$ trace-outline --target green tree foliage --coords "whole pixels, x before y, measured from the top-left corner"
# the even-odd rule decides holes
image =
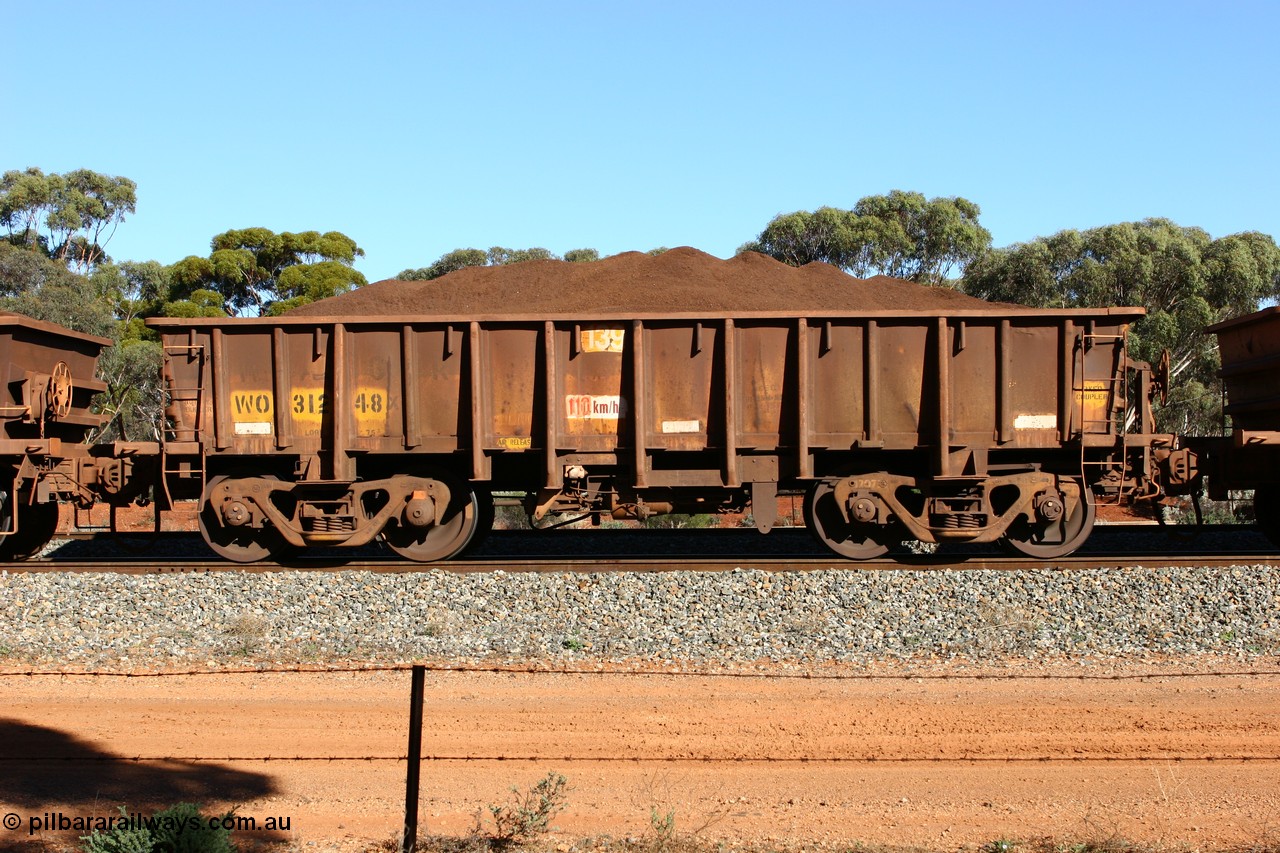
[[[75,280],[65,266],[52,261],[40,252],[21,247],[5,241],[0,241],[0,296],[13,297],[31,291],[38,291],[46,284],[64,279]]]
[[[270,313],[284,309],[275,307],[278,302],[291,307],[335,295],[365,284],[366,280],[351,264],[364,253],[351,238],[338,232],[276,233],[264,228],[248,228],[228,231],[213,237],[209,257],[189,256],[173,265],[169,271],[171,287],[169,305],[187,301],[200,289],[221,294],[226,313],[234,315]],[[176,310],[189,311],[185,306]]]
[[[178,318],[223,317],[227,316],[223,294],[216,291],[205,289],[198,289],[191,292],[186,299],[166,302],[160,312],[161,316]]]
[[[156,261],[136,262],[127,261],[118,264],[104,263],[95,268],[89,277],[94,290],[108,301],[116,318],[123,324],[122,338],[140,339],[145,336],[141,318],[158,313],[170,291],[170,276],[168,268]]]
[[[505,265],[534,260],[555,260],[559,258],[548,250],[540,247],[536,247],[525,249],[510,249],[503,247],[491,247],[488,252],[488,264],[494,266]]]
[[[794,266],[823,261],[861,277],[879,273],[922,283],[941,284],[957,276],[969,263],[990,247],[991,234],[979,224],[980,207],[960,197],[926,199],[922,194],[895,190],[887,195],[862,197],[851,211],[827,206],[811,212],[801,211],[775,217],[755,240],[742,245],[738,252],[757,251]]]
[[[430,280],[441,277],[457,270],[472,266],[485,266],[488,262],[488,254],[482,250],[471,248],[453,250],[443,255],[428,267],[402,270],[396,277],[401,280]]]
[[[234,853],[237,847],[233,844],[229,826],[234,825],[235,809],[212,818],[202,815],[199,805],[188,803],[180,803],[149,816],[129,815],[125,807],[120,808],[121,818],[107,831],[96,831],[81,837],[83,853]]]
[[[108,386],[95,400],[96,407],[109,417],[97,439],[105,441],[160,441],[161,413],[164,406],[164,392],[161,384],[162,348],[158,342],[126,336],[104,352],[99,362],[99,376]]]
[[[498,266],[533,260],[563,260],[573,262],[586,262],[599,260],[599,251],[589,248],[569,250],[562,258],[544,248],[512,249],[496,246],[486,251],[473,248],[457,249],[446,253],[429,266],[420,268],[403,270],[396,276],[400,280],[432,280],[467,267],[480,266]]]
[[[0,309],[59,324],[72,330],[103,336],[112,336],[117,325],[109,295],[99,290],[101,283],[72,272],[62,263],[36,252],[0,241]]]
[[[1190,435],[1214,430],[1220,414],[1217,351],[1212,337],[1202,334],[1205,325],[1257,309],[1261,299],[1280,297],[1280,249],[1271,237],[1253,231],[1213,240],[1203,229],[1179,226],[1166,219],[1150,219],[1082,231],[1069,231],[986,253],[969,266],[962,285],[968,293],[987,299],[1039,307],[1079,307],[1144,306],[1149,314],[1133,326],[1130,349],[1135,358],[1155,362],[1165,348],[1171,352],[1173,378],[1169,404],[1159,414],[1159,429]]]
[[[128,178],[107,176],[87,169],[76,170],[65,174],[45,174],[38,167],[21,170],[9,170],[0,177],[0,223],[8,230],[7,241],[35,250],[84,272],[107,258],[104,247],[120,223],[136,210],[136,184]]]

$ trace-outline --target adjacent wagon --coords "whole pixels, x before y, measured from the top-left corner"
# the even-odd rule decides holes
[[[1200,472],[1207,482],[1210,498],[1225,500],[1231,491],[1254,489],[1255,513],[1259,527],[1275,544],[1280,544],[1280,307],[1271,307],[1257,312],[1210,326],[1206,331],[1217,335],[1221,360],[1221,374],[1227,401],[1223,412],[1230,418],[1231,428],[1226,437],[1186,439],[1187,443],[1196,451]]]
[[[53,537],[58,523],[58,500],[92,501],[91,484],[109,480],[115,464],[92,452],[85,440],[103,419],[90,408],[92,396],[106,387],[96,376],[98,357],[111,340],[14,314],[0,313],[0,542],[0,560],[22,559],[40,550]]]

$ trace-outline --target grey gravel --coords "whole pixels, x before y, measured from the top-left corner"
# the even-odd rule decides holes
[[[25,664],[117,668],[428,660],[568,663],[648,660],[731,666],[765,661],[788,665],[927,659],[991,660],[1215,654],[1244,658],[1280,654],[1280,568],[1242,565],[1209,570],[1178,567],[1005,572],[982,570],[665,573],[541,574],[370,573],[361,571],[128,575],[0,572],[0,667]]]

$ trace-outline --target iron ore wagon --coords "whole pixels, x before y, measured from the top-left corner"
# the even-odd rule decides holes
[[[806,521],[816,537],[844,558],[872,559],[900,540],[999,542],[1028,555],[1050,558],[1072,552],[1090,534],[1097,499],[1151,496],[1157,458],[1173,439],[1151,434],[1151,370],[1126,355],[1125,331],[1142,309],[1038,310],[990,306],[955,309],[640,312],[382,316],[293,316],[245,319],[150,319],[164,344],[169,428],[160,449],[161,502],[200,497],[202,533],[213,549],[230,560],[248,561],[306,546],[360,545],[379,538],[408,560],[433,561],[457,555],[491,526],[493,492],[522,492],[534,520],[569,511],[640,520],[656,513],[753,509],[756,527],[771,529],[779,494],[804,493]]]
[[[1232,428],[1228,434],[1218,437],[1187,437],[1179,441],[1190,449],[1196,468],[1196,486],[1203,480],[1212,499],[1225,500],[1231,491],[1254,489],[1254,508],[1258,526],[1274,544],[1280,545],[1280,307],[1272,307],[1210,326],[1206,331],[1217,335],[1221,360],[1220,372],[1227,400],[1224,411],[1231,419]]]
[[[108,457],[112,448],[95,448],[84,443],[94,429],[100,426],[103,418],[89,409],[93,395],[107,386],[96,378],[99,355],[112,341],[19,315],[0,312],[0,422],[0,560],[24,559],[42,549],[53,537],[59,520],[59,500],[93,502],[93,490],[103,491],[119,485],[119,464]]]

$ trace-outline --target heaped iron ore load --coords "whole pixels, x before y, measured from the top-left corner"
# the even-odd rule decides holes
[[[566,513],[637,520],[662,512],[741,511],[750,506],[762,532],[772,527],[778,493],[805,493],[806,522],[820,540],[845,558],[873,558],[900,540],[1003,542],[1019,552],[1049,558],[1073,551],[1091,532],[1096,500],[1154,496],[1157,465],[1173,440],[1151,432],[1152,371],[1128,358],[1124,335],[1142,309],[1036,310],[980,302],[950,290],[883,278],[860,281],[820,263],[795,269],[754,254],[723,262],[689,248],[652,257],[633,253],[583,265],[552,261],[463,270],[431,282],[381,282],[273,319],[149,319],[163,337],[171,428],[162,446],[161,476],[165,501],[200,496],[202,531],[212,547],[231,560],[251,560],[312,545],[358,545],[379,538],[408,559],[430,561],[457,555],[492,523],[492,492],[523,493],[534,521]]]

